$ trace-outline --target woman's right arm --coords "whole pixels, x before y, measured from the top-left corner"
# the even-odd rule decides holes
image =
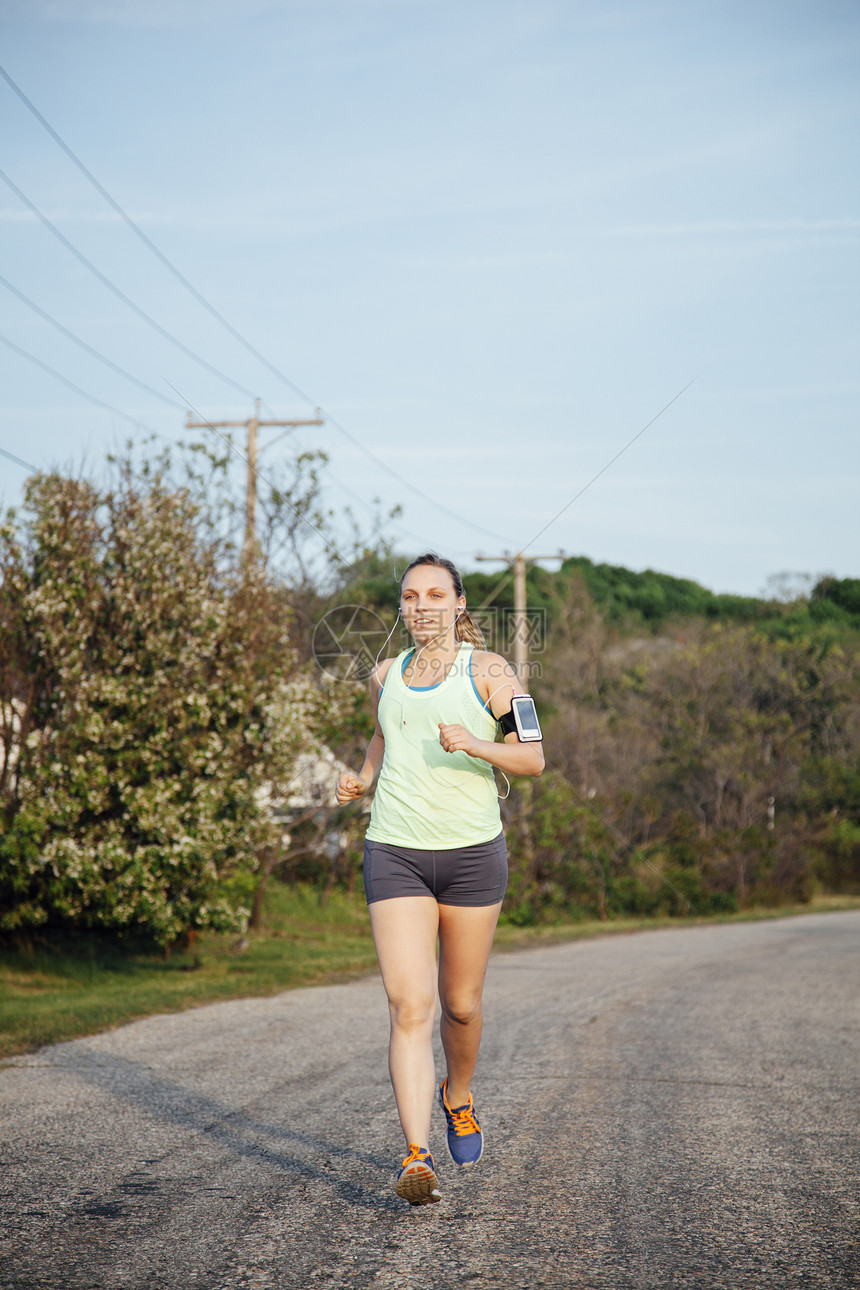
[[[384,737],[378,720],[378,706],[386,675],[392,660],[387,658],[375,669],[371,676],[371,696],[375,725],[374,733],[368,746],[362,768],[357,776],[349,771],[343,773],[339,778],[336,789],[336,799],[338,804],[343,805],[360,798],[374,782],[383,762],[385,747]]]

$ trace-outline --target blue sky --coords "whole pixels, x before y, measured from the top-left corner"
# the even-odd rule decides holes
[[[332,458],[327,502],[368,521],[371,498],[404,506],[396,543],[406,554],[431,545],[471,568],[476,554],[530,546],[691,577],[717,590],[758,594],[770,575],[786,570],[860,577],[858,414],[858,248],[860,244],[860,11],[854,1],[806,0],[707,4],[538,0],[281,0],[5,0],[0,13],[1,65],[96,177],[198,290],[307,397],[303,399],[233,340],[144,249],[6,84],[0,81],[0,168],[114,284],[248,395],[172,348],[89,274],[4,184],[0,184],[0,275],[89,344],[171,399],[174,391],[211,420],[248,417],[251,391],[279,416],[308,416],[318,404],[340,424],[296,432],[294,446],[323,446]],[[19,354],[0,344],[0,446],[36,465],[99,463],[108,447],[142,430],[90,404]],[[182,414],[98,364],[2,287],[0,333],[102,401],[174,442],[184,437]],[[690,381],[692,386],[570,507],[568,502]],[[17,504],[26,471],[0,457],[0,498]],[[295,450],[284,440],[262,459],[264,473]]]

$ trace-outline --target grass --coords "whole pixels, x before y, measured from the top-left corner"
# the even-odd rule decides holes
[[[336,892],[323,904],[314,888],[271,883],[267,896],[265,927],[249,936],[247,949],[237,944],[237,937],[203,936],[190,951],[168,957],[132,951],[91,938],[36,943],[29,949],[0,949],[0,1057],[7,1057],[60,1041],[103,1031],[144,1016],[177,1011],[224,999],[271,995],[297,986],[348,979],[375,970],[376,962],[363,895]],[[703,922],[729,922],[860,908],[860,897],[821,897],[801,906],[750,910],[705,920],[625,919],[608,922],[586,921],[535,927],[499,926],[495,946],[502,951],[559,943],[580,938]]]
[[[240,951],[236,935],[200,937],[191,950],[165,958],[157,953],[129,950],[93,937],[37,942],[28,950],[0,949],[0,1057],[29,1051],[42,1045],[97,1032],[151,1014],[171,1012],[219,1000],[273,994],[297,986],[352,977],[371,971],[376,962],[364,901],[336,891],[324,905],[310,887],[289,888],[272,882],[267,896],[266,927],[248,938],[247,949]]]

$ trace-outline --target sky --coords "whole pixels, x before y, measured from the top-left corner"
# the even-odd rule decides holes
[[[247,419],[258,396],[271,419],[325,416],[324,426],[300,428],[261,453],[261,473],[282,471],[301,448],[327,452],[326,500],[342,526],[345,507],[371,528],[374,497],[403,514],[385,529],[405,555],[432,547],[472,570],[478,555],[565,553],[694,579],[717,591],[757,595],[782,571],[860,577],[859,283],[860,217],[860,9],[854,0],[456,0],[0,0],[0,65],[55,132],[168,260],[248,344],[244,347],[159,261],[86,178],[5,79],[0,81],[0,168],[18,191],[0,182],[0,448],[32,466],[96,470],[112,447],[154,431],[166,444],[185,440],[185,408],[210,421]],[[0,455],[0,503],[19,506],[28,470]],[[149,388],[133,384],[48,323],[45,314]],[[95,277],[34,213],[35,206],[114,289]],[[203,363],[160,335],[115,294],[120,291]]]

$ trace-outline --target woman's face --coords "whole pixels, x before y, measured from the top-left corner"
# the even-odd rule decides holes
[[[401,612],[404,623],[416,642],[420,644],[426,643],[453,626],[459,609],[465,608],[465,598],[456,594],[451,576],[445,568],[422,564],[407,572],[401,587]],[[454,639],[454,633],[450,630],[442,640]]]

